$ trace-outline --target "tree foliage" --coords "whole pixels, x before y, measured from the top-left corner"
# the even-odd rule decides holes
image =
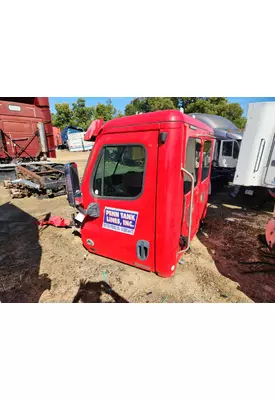
[[[131,101],[125,108],[125,115],[132,115],[138,113],[144,113],[151,112],[159,110],[171,109],[175,108],[175,106],[172,100],[172,98],[166,97],[145,97],[141,98],[137,98]]]
[[[132,100],[125,108],[125,116],[133,115],[137,113],[145,113],[159,110],[183,108],[185,113],[205,113],[219,115],[228,119],[241,129],[245,127],[246,120],[243,116],[243,111],[241,107],[238,103],[229,103],[225,97],[139,97]],[[78,126],[86,130],[89,126],[92,120],[98,119],[102,118],[105,122],[114,118],[124,116],[121,112],[116,109],[110,99],[105,103],[99,103],[95,106],[87,107],[85,99],[80,98],[73,103],[71,109],[68,103],[61,103],[55,105],[56,112],[52,116],[53,125],[62,129],[69,125]]]
[[[105,122],[114,118],[117,117],[118,112],[116,108],[113,105],[110,99],[106,102],[106,104],[100,103],[97,104],[94,109],[94,119],[103,119]]]
[[[59,127],[61,130],[70,125],[80,127],[86,131],[93,120],[102,118],[105,122],[119,116],[122,116],[122,113],[115,108],[110,99],[105,103],[99,103],[95,106],[88,107],[86,104],[85,99],[81,98],[78,98],[77,101],[72,103],[72,109],[68,103],[63,103],[55,104],[55,108],[56,112],[52,114],[52,122],[53,126]]]
[[[242,129],[246,123],[246,118],[243,117],[243,111],[241,107],[238,103],[229,103],[225,97],[146,97],[142,98],[137,98],[133,100],[125,107],[125,115],[132,115],[138,113],[144,113],[159,110],[179,108],[182,107],[185,113],[205,113],[219,115],[228,119],[234,123],[238,127]]]
[[[60,104],[55,104],[55,107],[56,113],[52,115],[52,125],[62,129],[66,126],[71,125],[72,113],[72,111],[68,103],[58,103]]]
[[[87,130],[93,118],[94,112],[94,108],[92,107],[87,107],[84,99],[83,98],[79,98],[76,102],[72,103],[72,116],[71,121],[73,126],[81,127],[85,130]]]

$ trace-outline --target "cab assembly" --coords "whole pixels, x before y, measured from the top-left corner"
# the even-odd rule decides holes
[[[102,120],[94,121],[86,133],[85,139],[95,142],[86,166],[85,172],[80,186],[76,163],[65,164],[65,177],[69,204],[78,209],[79,214],[77,218],[81,226],[81,236],[83,244],[88,251],[155,273],[163,277],[169,277],[174,274],[178,261],[189,248],[190,244],[206,214],[209,188],[214,137],[212,128],[197,120],[177,110],[167,110],[115,119],[104,124]]]

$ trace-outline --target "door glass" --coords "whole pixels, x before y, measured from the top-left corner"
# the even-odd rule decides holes
[[[206,179],[208,177],[210,168],[210,164],[211,150],[212,146],[211,145],[211,141],[206,141],[204,142],[203,153],[203,158],[202,177],[202,181]]]
[[[234,142],[233,153],[233,158],[236,159],[238,158],[239,152],[239,146],[237,142]]]
[[[111,146],[105,147],[101,156],[93,181],[93,191],[95,195],[107,197],[133,198],[139,196],[142,191],[143,185],[143,179],[145,167],[145,158],[146,154],[144,146],[132,145],[134,146]]]
[[[189,138],[187,144],[186,153],[185,166],[184,168],[193,175],[194,179],[194,185],[195,187],[198,179],[198,175],[200,158],[200,155],[201,139]],[[191,189],[191,181],[190,177],[186,174],[184,174],[184,193],[187,194]]]
[[[229,157],[233,156],[232,155],[233,149],[233,142],[231,141],[224,141],[223,143],[222,152],[222,156]]]
[[[102,175],[104,163],[104,154],[102,154],[100,160],[99,164],[98,164],[96,173],[94,179],[93,190],[95,194],[101,196],[103,192],[103,184]]]

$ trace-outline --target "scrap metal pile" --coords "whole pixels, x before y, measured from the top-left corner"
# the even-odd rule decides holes
[[[17,165],[14,169],[13,178],[5,179],[3,182],[5,188],[9,190],[12,198],[20,198],[33,195],[39,198],[44,198],[60,196],[66,194],[64,165],[60,164],[46,163],[30,163],[26,165]]]

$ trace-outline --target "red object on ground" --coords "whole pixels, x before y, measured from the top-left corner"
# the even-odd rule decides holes
[[[268,222],[266,226],[266,233],[265,231],[266,240],[270,249],[273,250],[275,246],[275,206],[274,204],[273,216]],[[275,193],[271,190],[269,190],[269,194],[274,198],[275,198]]]
[[[52,225],[56,227],[71,227],[72,225],[72,220],[70,219],[63,219],[62,217],[58,216],[53,216],[51,217],[45,220],[45,218],[39,221],[39,225],[43,226],[44,225]]]
[[[275,219],[273,218],[271,219],[270,219],[266,226],[266,240],[270,249],[274,249],[275,245]]]

